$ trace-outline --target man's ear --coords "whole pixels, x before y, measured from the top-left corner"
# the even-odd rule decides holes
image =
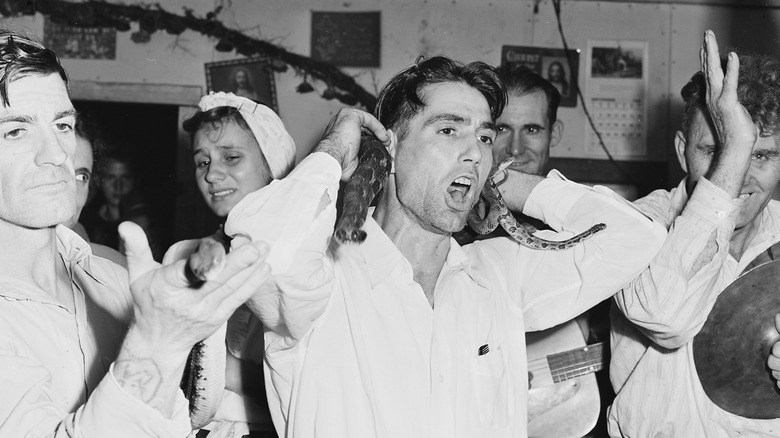
[[[550,148],[554,147],[559,143],[562,138],[563,133],[564,129],[564,124],[561,120],[557,120],[553,123],[551,131]]]
[[[677,131],[675,137],[675,142],[674,140],[676,154],[680,165],[682,169],[686,174],[689,173],[687,168],[687,164],[685,156],[686,141],[685,136],[682,131]]]

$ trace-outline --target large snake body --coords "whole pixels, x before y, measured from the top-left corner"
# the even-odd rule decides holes
[[[334,235],[340,243],[356,242],[361,243],[367,234],[361,229],[365,221],[369,205],[380,190],[391,169],[392,160],[384,146],[373,136],[365,134],[361,140],[359,155],[359,164],[344,189],[344,202],[341,215],[335,227]],[[495,230],[498,225],[502,226],[512,238],[522,245],[533,249],[544,250],[563,250],[573,247],[594,234],[606,228],[605,224],[599,223],[582,233],[564,241],[550,241],[535,236],[536,228],[529,224],[518,221],[508,209],[499,190],[494,178],[502,173],[506,177],[507,168],[514,159],[511,157],[493,168],[482,191],[480,200],[468,216],[467,222],[478,234],[488,234]]]
[[[372,135],[364,133],[361,137],[361,143],[358,155],[358,165],[346,184],[343,191],[343,202],[341,215],[335,227],[334,235],[340,243],[352,242],[363,242],[367,234],[361,229],[367,216],[370,204],[381,189],[392,168],[392,158],[382,143]]]
[[[204,340],[195,344],[189,355],[180,386],[189,402],[190,419],[193,430],[197,430],[208,424],[213,418],[220,403],[225,384],[226,346],[225,341],[227,324],[223,324],[216,332]],[[191,287],[197,288],[207,281],[215,279],[224,268],[226,255],[229,249],[229,240],[220,228],[215,234],[201,239],[195,251],[188,257],[185,269],[185,274]]]

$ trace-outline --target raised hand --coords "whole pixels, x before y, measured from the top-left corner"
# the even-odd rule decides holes
[[[722,147],[742,147],[751,150],[758,136],[757,130],[748,111],[740,104],[737,94],[739,63],[739,59],[736,53],[732,52],[728,53],[725,76],[722,68],[718,45],[714,33],[710,30],[706,30],[700,54],[701,65],[707,84],[707,91],[706,98],[708,109]]]
[[[358,154],[362,131],[366,130],[373,133],[375,137],[387,147],[391,145],[391,135],[374,116],[366,112],[351,108],[342,108],[330,121],[321,140],[313,151],[327,153],[334,157],[341,164],[342,172],[342,180],[347,181],[358,165]]]
[[[712,31],[706,30],[700,54],[701,65],[707,86],[706,97],[707,108],[716,132],[717,142],[712,164],[706,176],[713,183],[734,197],[739,196],[744,179],[751,162],[752,150],[758,137],[758,131],[749,113],[738,99],[739,59],[735,52],[729,52],[725,74],[722,68],[717,41]]]
[[[261,242],[252,242],[226,255],[226,266],[220,275],[212,281],[208,281],[196,289],[189,288],[183,260],[162,267],[152,260],[143,230],[133,223],[125,222],[120,225],[119,231],[127,247],[128,268],[134,305],[134,327],[146,338],[156,343],[165,345],[173,351],[187,353],[194,344],[206,338],[219,328],[240,305],[247,301],[269,276],[270,269],[264,262],[269,247]]]

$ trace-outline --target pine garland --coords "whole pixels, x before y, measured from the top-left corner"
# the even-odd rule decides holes
[[[217,19],[221,7],[201,18],[195,16],[192,10],[184,7],[184,15],[179,15],[165,11],[160,6],[115,4],[94,0],[76,3],[62,0],[0,0],[0,15],[9,17],[39,13],[47,16],[55,23],[76,27],[112,27],[121,32],[131,31],[131,23],[138,22],[139,30],[130,37],[137,43],[148,42],[152,34],[162,30],[173,35],[178,35],[189,29],[217,40],[216,49],[225,52],[235,50],[238,54],[248,57],[264,54],[270,61],[269,65],[274,71],[283,72],[291,67],[305,78],[295,90],[301,93],[315,91],[306,78],[313,78],[327,84],[328,88],[321,94],[324,99],[337,99],[343,103],[352,106],[360,104],[369,112],[373,111],[377,98],[355,82],[354,78],[347,75],[331,64],[290,52],[272,43],[247,36],[239,31],[228,28]]]

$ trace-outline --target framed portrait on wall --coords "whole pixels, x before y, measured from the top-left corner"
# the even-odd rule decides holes
[[[502,49],[502,65],[508,64],[516,68],[523,66],[528,68],[547,79],[557,88],[561,95],[560,107],[577,107],[577,95],[579,60],[579,50],[570,50],[568,55],[564,49],[534,47],[530,46],[514,46],[504,45]]]
[[[218,91],[230,92],[268,106],[278,113],[278,108],[273,70],[269,67],[269,60],[265,57],[254,57],[232,60],[206,63],[205,68],[207,91],[220,92]]]

